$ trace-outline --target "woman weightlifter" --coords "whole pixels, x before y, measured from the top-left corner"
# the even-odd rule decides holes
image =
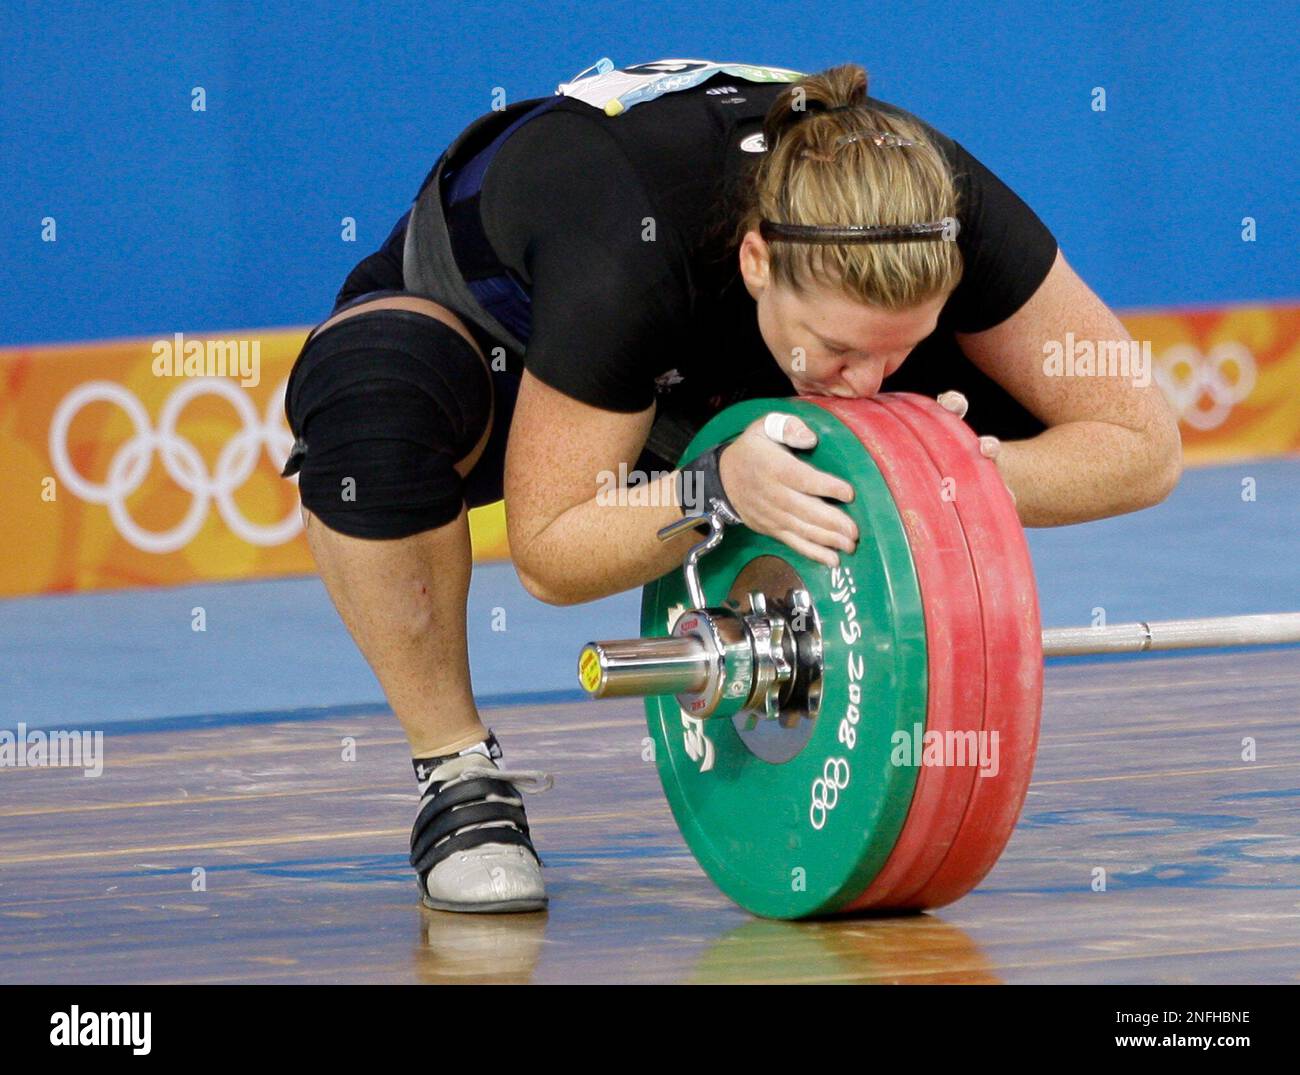
[[[865,398],[883,390],[926,392],[965,414],[996,462],[1026,526],[1058,525],[1119,514],[1163,500],[1182,471],[1178,426],[1158,390],[1118,377],[1050,377],[1043,347],[1065,338],[1128,341],[1121,323],[1068,266],[1040,218],[969,152],[907,111],[868,96],[866,72],[851,63],[814,75],[758,66],[663,61],[577,79],[553,97],[522,101],[476,120],[450,145],[385,243],[348,274],[331,316],[309,335],[291,376],[285,410],[296,440],[285,474],[298,474],[308,540],[327,589],[409,738],[421,795],[411,854],[425,904],[449,911],[523,911],[545,906],[544,886],[520,796],[541,778],[499,767],[503,752],[478,715],[470,681],[465,618],[471,559],[467,508],[505,498],[513,563],[527,591],[549,604],[577,604],[641,585],[678,566],[695,535],[660,543],[656,532],[683,514],[676,459],[711,415],[740,399],[798,394]],[[851,484],[800,459],[816,435],[795,418],[754,424],[720,451],[686,465],[725,514],[827,565],[862,537],[834,502],[852,500]],[[600,477],[621,469],[667,472],[653,506],[608,503]]]

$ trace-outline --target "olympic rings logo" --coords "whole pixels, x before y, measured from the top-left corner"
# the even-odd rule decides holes
[[[846,758],[832,757],[825,761],[822,776],[813,781],[811,792],[810,820],[814,830],[821,830],[825,824],[829,813],[837,805],[839,792],[848,786],[850,778],[850,767]]]
[[[1206,356],[1192,345],[1180,344],[1170,348],[1160,356],[1154,371],[1156,379],[1180,418],[1195,429],[1207,431],[1223,425],[1235,405],[1247,399],[1255,386],[1257,371],[1253,355],[1244,345],[1230,340],[1216,345]],[[1208,408],[1201,405],[1207,397],[1210,403]]]
[[[234,501],[234,492],[251,477],[263,448],[277,472],[292,448],[293,438],[283,420],[283,401],[287,380],[272,395],[260,418],[249,396],[227,379],[212,377],[186,381],[165,401],[155,430],[141,401],[126,387],[109,381],[91,381],[78,386],[60,402],[52,418],[49,437],[50,457],[59,480],[84,502],[107,505],[113,523],[123,538],[142,551],[163,555],[183,548],[199,533],[214,500],[225,524],[241,539],[258,546],[275,546],[291,540],[301,529],[301,518],[296,507],[283,520],[267,526],[247,520]],[[68,435],[73,420],[84,407],[95,402],[115,403],[128,415],[135,432],[112,456],[104,483],[94,483],[76,470],[69,456]],[[194,398],[211,394],[230,402],[244,427],[223,446],[211,475],[196,446],[178,434],[176,427],[182,411]],[[171,479],[194,498],[186,514],[172,529],[160,533],[142,528],[130,515],[125,501],[146,481],[155,451]]]

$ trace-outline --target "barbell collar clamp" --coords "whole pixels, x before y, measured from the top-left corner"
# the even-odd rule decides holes
[[[710,532],[704,539],[690,548],[683,561],[683,572],[692,604],[697,609],[703,609],[707,604],[699,577],[698,562],[700,557],[712,550],[721,542],[725,525],[719,513],[714,510],[686,515],[659,530],[656,534],[661,541],[667,541],[702,524],[709,524]]]

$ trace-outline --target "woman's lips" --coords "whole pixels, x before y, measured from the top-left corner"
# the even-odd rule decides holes
[[[791,382],[800,395],[815,395],[828,396],[836,398],[851,399],[859,398],[857,393],[851,388],[845,385],[827,386],[806,382]]]

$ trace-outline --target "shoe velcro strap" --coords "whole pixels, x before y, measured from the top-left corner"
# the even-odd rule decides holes
[[[526,835],[529,831],[523,808],[502,803],[488,802],[467,805],[438,817],[413,833],[411,856],[412,864],[441,840],[471,825],[516,826]]]
[[[447,803],[455,805],[493,795],[498,797],[519,800],[521,794],[510,782],[500,779],[481,777],[474,777],[461,780],[441,782],[430,786],[425,793],[425,800],[434,799],[440,804]]]
[[[458,852],[489,844],[505,844],[521,846],[528,850],[534,858],[538,857],[528,836],[507,824],[460,832],[448,838],[436,846],[426,849],[418,859],[413,854],[411,863],[418,875],[422,886],[426,883],[428,873],[443,860]]]
[[[412,832],[412,843],[433,818],[447,810],[469,803],[483,801],[490,795],[507,801],[513,805],[522,805],[522,800],[512,785],[505,781],[482,779],[473,779],[455,784],[441,791],[442,785],[432,786],[423,797]]]

